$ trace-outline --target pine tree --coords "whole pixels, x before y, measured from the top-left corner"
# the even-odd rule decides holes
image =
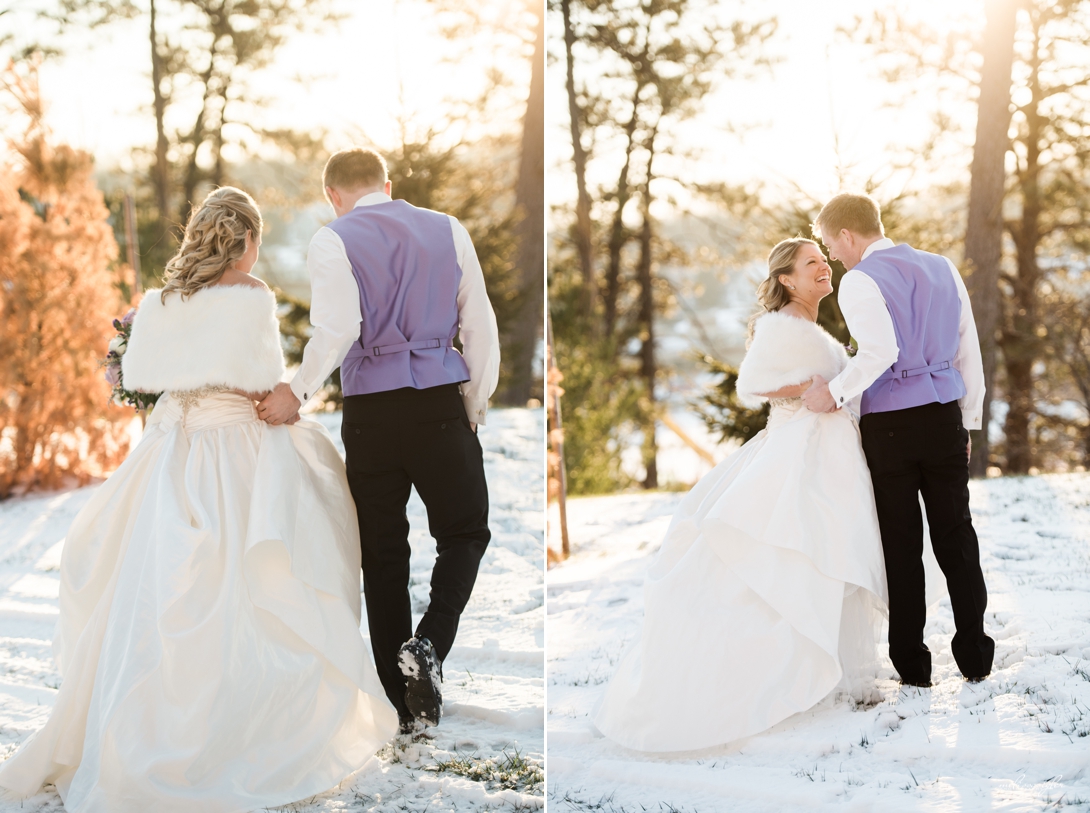
[[[51,145],[44,125],[35,67],[21,73],[9,68],[1,87],[14,97],[30,123],[20,143],[11,145],[21,161],[0,173],[0,498],[35,488],[53,488],[107,474],[128,451],[127,429],[134,412],[110,405],[110,390],[99,364],[113,331],[111,323],[123,310],[118,284],[122,270],[115,265],[118,252],[102,196],[92,180],[92,156],[63,145]]]

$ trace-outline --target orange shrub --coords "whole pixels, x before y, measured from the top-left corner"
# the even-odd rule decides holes
[[[118,253],[103,198],[93,181],[91,155],[65,146],[51,146],[41,121],[35,76],[25,80],[9,70],[4,83],[31,121],[22,142],[12,145],[20,159],[13,167],[0,167],[0,498],[35,488],[53,488],[87,481],[107,474],[126,456],[132,410],[113,406],[100,363],[113,330],[110,322],[128,306],[120,299]]]

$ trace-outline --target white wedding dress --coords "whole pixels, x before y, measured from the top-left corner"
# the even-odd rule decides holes
[[[126,386],[168,391],[155,406],[140,443],[74,520],[64,543],[61,566],[60,618],[53,651],[63,678],[49,721],[0,767],[0,789],[23,798],[54,782],[70,813],[231,813],[290,803],[335,786],[363,766],[397,729],[397,714],[386,699],[360,631],[360,553],[355,512],[341,460],[325,430],[313,421],[272,428],[259,420],[250,399],[224,390],[228,386],[253,391],[275,384],[283,369],[272,293],[261,289],[234,286],[201,290],[184,303],[175,294],[163,307],[157,291],[149,291],[138,313],[124,364]]]
[[[877,642],[886,596],[884,563],[871,482],[854,416],[847,410],[815,415],[792,398],[774,403],[766,428],[707,474],[685,497],[647,574],[642,632],[625,653],[594,714],[594,723],[603,734],[631,749],[660,752],[700,749],[753,735],[842,691],[860,698],[873,688],[877,664]],[[749,407],[763,402],[756,394],[803,382],[816,373],[830,380],[846,365],[846,351],[817,325],[776,312],[759,318],[753,340],[739,373],[737,392]]]

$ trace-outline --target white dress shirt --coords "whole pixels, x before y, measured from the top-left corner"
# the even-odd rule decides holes
[[[310,320],[314,331],[304,350],[302,363],[289,385],[302,405],[310,400],[336,368],[341,365],[351,346],[360,337],[362,317],[359,298],[360,294],[342,239],[331,229],[323,226],[315,235],[308,250],[307,265],[312,291]],[[484,424],[489,400],[498,383],[500,355],[498,333],[494,312],[488,298],[482,269],[468,232],[454,217],[449,216],[457,259],[462,272],[457,293],[459,336],[470,377],[460,388],[467,415],[472,423]],[[388,202],[392,198],[381,192],[367,194],[356,203],[356,207]]]
[[[838,407],[847,406],[850,401],[860,395],[883,373],[895,363],[899,355],[893,321],[884,298],[876,282],[862,271],[850,270],[842,277],[838,294],[838,302],[850,332],[858,346],[858,351],[842,372],[829,383],[829,389]],[[952,262],[947,259],[961,302],[959,329],[959,348],[951,364],[961,374],[967,393],[958,401],[966,429],[981,429],[984,394],[984,377],[979,342],[968,293],[962,277]],[[862,259],[877,251],[885,250],[896,246],[890,238],[884,238],[866,247]]]

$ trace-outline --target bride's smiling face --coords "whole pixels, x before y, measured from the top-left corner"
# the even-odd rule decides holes
[[[780,276],[781,284],[787,285],[792,296],[810,301],[819,300],[833,292],[830,267],[822,251],[815,244],[805,243],[798,248],[791,273]]]

